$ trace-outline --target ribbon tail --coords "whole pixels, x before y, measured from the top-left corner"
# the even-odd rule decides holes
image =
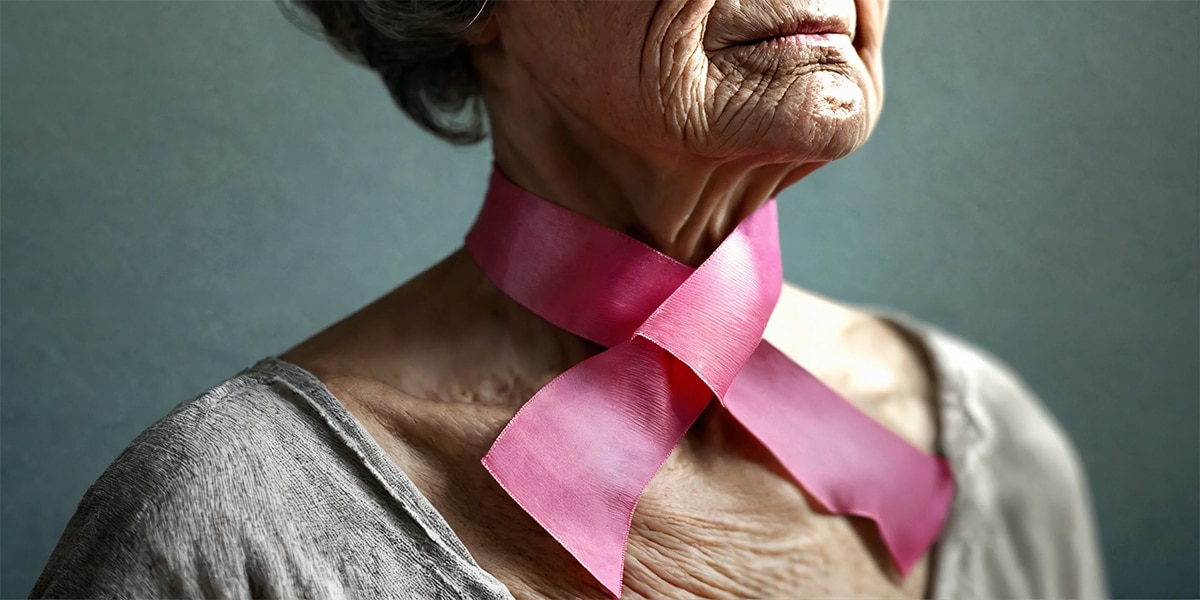
[[[632,517],[642,491],[704,408],[711,394],[687,367],[647,339],[634,337],[582,362],[550,382],[526,403],[501,433],[482,462],[503,489],[594,576],[611,596],[621,597],[625,549]]]
[[[938,538],[954,495],[954,481],[946,461],[922,452],[867,416],[764,340],[741,371],[723,400],[728,411],[771,451],[797,482],[829,512],[864,517],[874,521],[900,573],[905,576]]]

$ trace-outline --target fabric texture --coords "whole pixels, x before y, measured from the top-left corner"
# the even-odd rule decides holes
[[[479,567],[437,511],[337,399],[311,373],[278,359],[266,359],[212,390],[182,404],[138,437],[87,492],[32,591],[31,597],[132,597],[511,598],[505,586]],[[1079,461],[1059,427],[1024,384],[996,359],[968,343],[900,313],[876,307],[862,307],[910,331],[927,346],[936,372],[940,418],[940,448],[954,471],[957,487],[951,514],[934,552],[934,598],[1098,598],[1107,595],[1086,484]]]

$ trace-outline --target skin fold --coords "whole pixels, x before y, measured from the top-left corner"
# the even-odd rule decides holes
[[[861,147],[878,118],[882,97],[881,43],[888,4],[881,0],[683,0],[607,1],[503,2],[468,34],[483,83],[497,167],[523,188],[637,238],[686,263],[699,264],[742,218],[812,171]],[[317,374],[439,510],[479,563],[519,597],[606,597],[591,576],[508,498],[478,461],[519,407],[549,380],[603,348],[551,326],[512,301],[492,285],[463,250],[281,356]],[[923,597],[927,592],[931,566],[923,559],[907,578],[899,578],[870,522],[820,513],[776,461],[715,403],[703,414],[646,489],[633,520],[626,561],[624,597]],[[932,451],[937,434],[934,385],[923,348],[905,333],[865,313],[787,284],[764,337],[872,417],[923,450]],[[806,18],[843,31],[819,48],[783,48],[774,31]]]

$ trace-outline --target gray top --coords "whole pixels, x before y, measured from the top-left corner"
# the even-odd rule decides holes
[[[277,359],[266,359],[208,392],[181,404],[138,437],[86,493],[31,593],[35,597],[132,597],[511,598],[505,586],[479,567],[438,512],[340,402],[310,372]],[[1085,480],[1077,458],[1059,427],[1020,380],[995,358],[961,340],[893,311],[866,307],[912,331],[928,346],[938,379],[942,451],[951,464],[958,485],[951,515],[935,551],[934,598],[1095,598],[1106,594]]]

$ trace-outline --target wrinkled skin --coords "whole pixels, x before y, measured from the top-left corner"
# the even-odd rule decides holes
[[[526,93],[552,99],[604,133],[625,140],[641,152],[682,153],[707,157],[764,156],[782,160],[832,160],[861,146],[878,115],[882,94],[882,65],[878,58],[885,4],[874,0],[855,6],[854,0],[777,1],[666,0],[660,3],[636,1],[514,2],[500,7],[488,35],[503,36],[501,52],[509,63],[503,73],[492,76],[514,84],[518,78],[533,85]],[[736,51],[729,46],[745,40],[767,24],[787,23],[800,14],[831,17],[859,36],[837,41],[838,51],[825,53],[823,63]],[[493,66],[489,56],[480,62],[486,74]]]
[[[460,252],[349,319],[283,356],[313,371],[358,418],[439,511],[478,562],[520,598],[606,597],[600,587],[562,548],[499,489],[478,461],[517,409],[545,383],[593,351],[540,322],[503,297],[480,276],[472,279],[460,275],[471,259]],[[860,520],[820,514],[769,455],[724,412],[712,407],[698,421],[647,488],[635,513],[628,547],[623,597],[917,598],[926,593],[928,564],[923,559],[905,579],[897,577],[873,528]],[[894,330],[832,302],[788,287],[768,329],[767,338],[872,417],[926,451],[932,448],[935,435],[930,399],[932,392],[920,353]],[[450,306],[436,306],[426,300],[431,290],[458,299]]]
[[[881,0],[633,1],[504,2],[469,34],[492,122],[496,165],[522,187],[636,237],[682,261],[698,264],[746,214],[803,176],[861,146],[876,121],[882,97],[880,50],[887,3]],[[519,597],[605,597],[597,583],[499,489],[478,461],[518,408],[550,379],[601,349],[540,320],[499,292],[461,250],[383,298],[282,356],[314,372],[353,413],[444,516],[476,560]],[[634,516],[626,561],[624,597],[920,597],[928,592],[929,566],[923,559],[905,579],[897,575],[873,527],[861,520],[821,514],[762,447],[719,407],[710,406],[649,485]],[[835,302],[787,285],[765,337],[879,422],[928,452],[937,436],[933,387],[923,349],[902,331]],[[827,18],[847,31],[822,50],[796,51],[733,44],[800,11]]]
[[[492,20],[476,34],[476,62],[488,89],[485,96],[492,119],[496,162],[503,171],[523,187],[639,237],[679,258],[697,263],[746,215],[779,191],[829,161],[842,157],[861,146],[877,119],[882,100],[883,75],[880,54],[886,3],[878,0],[828,0],[808,1],[666,0],[662,2],[624,1],[502,2]],[[775,25],[790,22],[805,14],[835,20],[846,31],[825,50],[791,54],[763,47],[733,45]]]

